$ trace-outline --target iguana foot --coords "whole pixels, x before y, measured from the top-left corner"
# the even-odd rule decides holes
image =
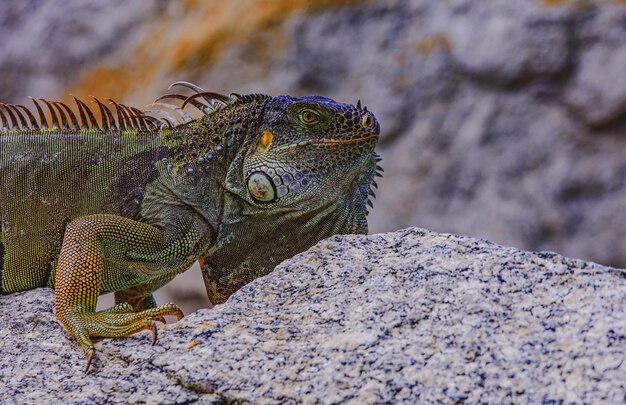
[[[157,327],[156,322],[163,320],[165,315],[176,315],[179,321],[183,317],[183,313],[177,305],[171,303],[134,313],[132,306],[127,303],[120,303],[109,309],[96,312],[88,312],[80,308],[67,308],[57,312],[57,317],[70,334],[76,338],[87,355],[85,373],[89,370],[95,351],[91,337],[124,337],[149,328],[152,332],[152,346],[157,342]]]

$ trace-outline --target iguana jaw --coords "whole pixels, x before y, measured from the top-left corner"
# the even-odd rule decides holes
[[[360,142],[364,142],[378,137],[374,135],[350,139],[345,140],[333,139],[324,139],[310,140],[306,140],[291,144],[285,145],[275,148],[276,151],[287,150],[294,149],[300,147],[317,144],[330,145],[344,144]]]

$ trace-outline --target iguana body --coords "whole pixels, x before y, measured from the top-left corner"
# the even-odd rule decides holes
[[[376,170],[374,149],[380,129],[372,114],[361,108],[318,97],[224,96],[205,92],[190,83],[179,83],[198,92],[194,96],[168,95],[163,97],[183,99],[204,113],[196,120],[175,105],[156,103],[163,110],[144,113],[115,103],[117,118],[98,100],[102,123],[98,123],[89,108],[79,100],[76,114],[63,104],[41,100],[49,108],[49,120],[35,102],[39,120],[23,106],[0,105],[0,117],[4,126],[0,136],[0,290],[2,294],[46,286],[55,288],[55,312],[61,323],[81,344],[88,357],[87,368],[95,351],[89,336],[117,337],[151,328],[156,339],[155,322],[165,315],[183,315],[173,303],[157,307],[151,294],[199,259],[210,300],[215,304],[224,302],[234,291],[255,278],[270,272],[281,261],[306,249],[325,237],[339,233],[366,233],[366,198]],[[97,296],[115,291],[116,307],[95,313]],[[187,122],[178,123],[174,112]]]

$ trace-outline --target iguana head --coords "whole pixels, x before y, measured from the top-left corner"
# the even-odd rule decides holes
[[[239,204],[243,199],[248,205],[227,210],[236,217],[242,208],[249,215],[256,211],[279,212],[287,210],[311,213],[318,208],[328,207],[330,202],[338,202],[360,231],[363,227],[371,186],[376,184],[373,179],[379,169],[376,163],[379,159],[374,151],[381,129],[374,115],[359,103],[355,105],[340,103],[325,97],[315,96],[296,97],[284,96],[272,97],[260,94],[239,95],[233,93],[230,97],[210,92],[186,82],[176,82],[195,91],[194,95],[186,97],[176,94],[163,95],[157,101],[166,98],[185,99],[182,105],[191,104],[205,113],[204,117],[176,127],[167,133],[166,140],[172,147],[171,156],[167,159],[167,167],[173,175],[201,179],[214,172],[215,164],[226,169],[223,185],[235,199],[232,203]],[[178,107],[165,104],[157,104],[174,110]],[[215,109],[215,100],[220,101]]]
[[[364,206],[376,169],[374,149],[377,143],[380,127],[373,114],[360,106],[340,103],[327,98],[315,96],[298,97],[279,96],[268,101],[263,112],[261,122],[246,149],[242,161],[244,186],[240,192],[240,197],[260,208],[290,208],[309,207],[335,200],[351,192]]]

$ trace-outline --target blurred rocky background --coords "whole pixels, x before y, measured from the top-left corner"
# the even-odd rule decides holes
[[[484,238],[529,250],[549,250],[611,266],[626,267],[626,0],[405,0],[371,1],[327,0],[139,1],[105,0],[1,0],[0,11],[0,101],[28,103],[28,95],[68,100],[69,93],[83,97],[93,93],[143,107],[176,80],[192,81],[211,91],[302,95],[316,93],[349,103],[361,99],[377,116],[383,128],[380,146],[385,172],[370,220],[372,233],[414,226]],[[186,282],[175,280],[173,289],[189,299],[188,308],[204,304],[200,275],[189,272]]]

